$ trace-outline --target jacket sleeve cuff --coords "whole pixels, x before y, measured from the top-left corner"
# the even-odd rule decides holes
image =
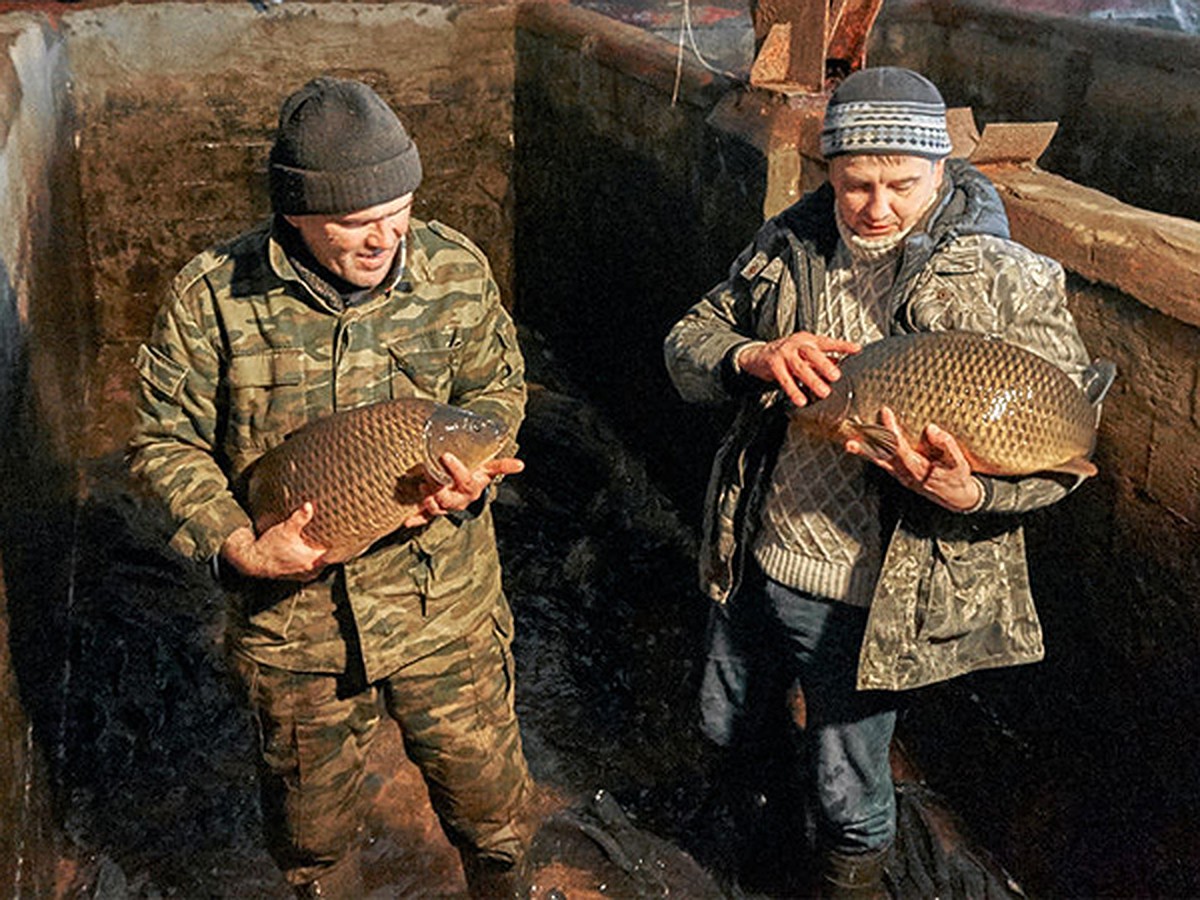
[[[977,475],[972,475],[972,478],[980,485],[980,494],[979,498],[973,506],[967,509],[961,510],[961,514],[970,514],[979,512],[988,508],[992,502],[994,493],[991,479]]]
[[[1080,484],[1082,479],[1076,478],[1073,483],[1068,483],[1061,477],[1026,476],[1019,479],[981,475],[975,475],[986,491],[986,496],[977,512],[1004,514],[1025,513],[1058,502]]]
[[[765,341],[745,340],[733,345],[726,353],[722,360],[721,367],[721,377],[727,391],[732,394],[744,393],[756,387],[760,388],[764,385],[760,380],[744,372],[738,364],[738,358],[741,352],[749,348],[763,345]]]
[[[452,520],[458,525],[477,518],[481,515],[488,504],[494,498],[498,483],[503,476],[497,476],[474,502],[462,510],[454,511],[446,513],[446,517]]]
[[[205,562],[216,556],[229,536],[242,527],[253,528],[253,524],[246,512],[229,494],[213,499],[201,507],[182,524],[172,537],[170,543],[171,547],[181,554],[199,562]]]

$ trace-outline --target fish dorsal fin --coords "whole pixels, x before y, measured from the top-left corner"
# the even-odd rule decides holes
[[[1086,398],[1091,406],[1098,406],[1103,400],[1114,382],[1117,370],[1115,363],[1109,360],[1099,359],[1091,363],[1084,371],[1082,375],[1082,388]]]

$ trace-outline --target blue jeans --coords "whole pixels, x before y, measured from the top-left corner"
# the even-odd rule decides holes
[[[802,690],[807,715],[804,729],[796,726],[805,751],[801,756],[816,791],[819,835],[827,849],[852,855],[882,849],[893,841],[896,825],[895,797],[889,761],[889,749],[896,718],[893,695],[882,692],[863,692],[855,689],[858,656],[869,610],[815,598],[766,578],[764,589],[764,633],[773,642],[767,658],[787,668],[787,677]]]

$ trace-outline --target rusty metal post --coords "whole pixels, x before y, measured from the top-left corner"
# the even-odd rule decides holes
[[[751,85],[779,90],[814,92],[822,90],[825,82],[826,37],[829,13],[828,0],[763,0],[754,9],[757,52],[751,71]]]
[[[846,75],[865,66],[868,37],[882,5],[882,0],[751,0],[757,50],[750,77],[751,86],[781,96],[784,102],[775,112],[776,123],[767,130],[768,139],[764,148],[768,163],[768,179],[764,215],[771,216],[825,179],[825,166],[819,151],[819,135],[829,91]]]

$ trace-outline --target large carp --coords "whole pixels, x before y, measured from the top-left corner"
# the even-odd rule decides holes
[[[443,454],[451,452],[472,470],[496,455],[507,439],[507,426],[499,420],[456,407],[418,398],[401,398],[334,413],[302,427],[257,460],[250,470],[248,504],[258,533],[287,518],[309,500],[314,504],[314,516],[302,533],[309,543],[330,548],[323,561],[333,563],[349,560],[398,527],[419,508],[422,484],[428,478],[446,485],[453,480],[440,461]]]
[[[1087,477],[1098,471],[1089,458],[1094,448],[1100,403],[1116,375],[1112,362],[1096,361],[1084,373],[1082,390],[1058,367],[1034,353],[1000,339],[971,332],[953,331],[892,336],[872,343],[840,361],[841,378],[832,384],[831,394],[791,413],[813,430],[837,441],[858,440],[870,454],[882,455],[894,452],[894,438],[878,421],[880,407],[890,406],[906,439],[918,447],[927,425],[933,422],[956,438],[974,472],[996,475],[1022,475],[1046,471],[1062,472]]]

